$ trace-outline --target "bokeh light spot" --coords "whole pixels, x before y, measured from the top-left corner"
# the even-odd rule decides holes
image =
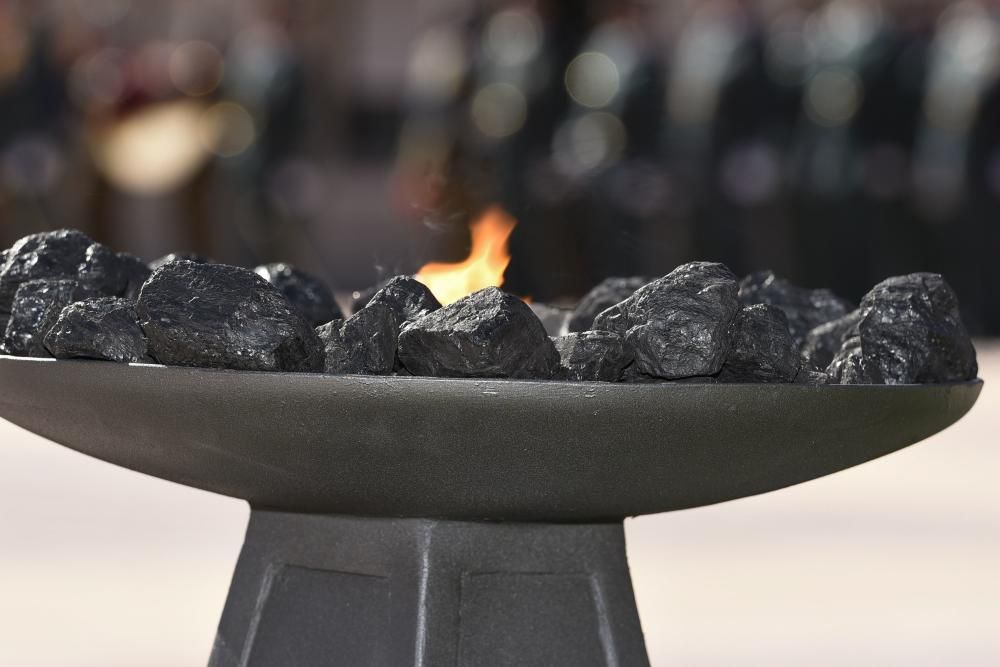
[[[202,41],[188,41],[177,46],[171,55],[169,63],[169,72],[171,81],[178,90],[187,95],[194,96],[207,95],[216,89],[222,80],[223,70],[223,59],[218,49],[210,43]]]
[[[494,83],[483,87],[475,94],[471,106],[471,113],[474,124],[486,137],[501,138],[514,134],[523,126],[527,112],[527,103],[525,97],[518,87],[508,83]]]
[[[568,92],[575,101],[583,106],[591,108],[601,108],[610,103],[618,93],[620,88],[620,78],[617,66],[606,54],[591,51],[582,53],[575,57],[567,67],[565,75],[565,85]]]

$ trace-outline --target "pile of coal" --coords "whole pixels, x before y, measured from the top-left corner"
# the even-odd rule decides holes
[[[72,303],[63,308],[56,322],[44,337],[45,348],[55,357],[60,359],[83,358],[113,361],[122,363],[137,362],[151,362],[146,338],[139,324],[135,303],[127,299],[115,297],[102,297]]]
[[[976,354],[962,321],[954,292],[938,274],[920,273],[885,279],[864,296],[858,309],[828,290],[801,288],[765,270],[739,280],[725,265],[707,262],[686,263],[659,279],[609,278],[593,289],[574,311],[526,302],[497,288],[484,289],[443,307],[424,284],[409,276],[395,276],[356,298],[354,315],[344,321],[330,290],[316,278],[288,264],[267,264],[252,270],[214,263],[199,256],[172,254],[146,266],[137,257],[111,250],[73,229],[28,235],[0,254],[0,340],[4,354],[95,359],[242,370],[617,382],[872,384],[936,383],[969,380],[977,374]]]
[[[100,294],[86,284],[76,279],[37,279],[21,283],[16,292],[3,340],[4,351],[8,354],[19,356],[46,357],[50,356],[44,345],[45,336],[56,322],[65,307],[75,302],[96,297]]]
[[[560,366],[560,356],[541,323],[528,306],[520,299],[491,286],[429,313],[404,327],[400,333],[398,354],[403,366],[412,374],[448,377],[482,377],[548,379],[556,374]]]
[[[321,280],[287,263],[272,263],[256,267],[254,271],[279,290],[288,300],[297,309],[315,326],[343,317],[331,291]]]
[[[765,304],[780,308],[786,316],[791,334],[797,345],[802,346],[808,333],[816,327],[844,316],[854,309],[854,305],[826,289],[809,289],[796,286],[777,276],[771,271],[761,271],[746,276],[739,284],[739,301],[743,305]]]
[[[579,381],[593,381],[616,382],[620,380],[625,369],[632,361],[631,353],[620,336],[609,331],[586,331],[572,333],[552,339],[560,357],[560,379]]]
[[[568,325],[568,332],[577,332],[591,329],[597,315],[631,296],[635,291],[651,280],[644,277],[611,277],[604,280],[588,292],[580,301],[572,313]]]
[[[174,252],[163,256],[149,263],[149,269],[155,270],[168,263],[180,260],[189,261],[197,263],[212,263],[212,260],[196,253],[188,252]]]
[[[324,372],[338,374],[357,374],[388,375],[393,371],[395,364],[398,330],[396,315],[389,307],[376,303],[371,303],[345,321],[338,319],[318,327],[316,331],[324,347]]]
[[[239,370],[316,372],[323,370],[324,360],[323,345],[311,324],[275,287],[250,270],[221,264],[200,264],[183,259],[160,265],[142,287],[136,305],[141,326],[148,340],[150,354],[160,362],[168,365],[225,368]]]
[[[732,336],[731,325],[739,310],[737,278],[727,267],[719,263],[693,262],[679,267],[667,275],[643,286],[622,302],[602,312],[595,318],[593,329],[613,332],[621,336],[634,354],[635,373],[663,379],[675,379],[699,376],[712,376],[719,373],[730,349]]]
[[[741,308],[730,327],[730,348],[718,378],[722,382],[760,383],[791,382],[795,380],[801,365],[799,350],[792,338],[785,313],[777,307],[763,304],[757,304]]]
[[[832,382],[847,384],[908,384],[962,381],[975,378],[978,370],[975,352],[960,316],[956,295],[939,274],[915,273],[888,279],[880,283],[864,296],[857,313],[844,326],[843,343],[828,367],[827,373]]]

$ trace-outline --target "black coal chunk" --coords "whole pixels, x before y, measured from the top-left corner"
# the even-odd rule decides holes
[[[806,336],[801,349],[804,364],[814,370],[823,371],[829,366],[847,338],[857,334],[857,327],[861,319],[861,310],[856,310],[840,318],[821,325],[811,330]]]
[[[56,322],[44,338],[44,345],[53,356],[60,359],[79,358],[101,359],[123,363],[152,361],[148,355],[147,341],[139,324],[134,302],[126,299],[114,297],[103,297],[70,304],[63,309]]]
[[[366,307],[378,305],[388,308],[392,314],[397,328],[402,328],[406,323],[414,321],[442,307],[437,299],[425,285],[412,277],[400,275],[391,279],[369,299]]]
[[[559,337],[564,336],[569,333],[568,325],[573,313],[572,310],[535,302],[529,304],[532,310],[542,323],[547,332],[550,337]]]
[[[371,303],[346,321],[335,320],[315,329],[325,348],[325,362],[324,369],[325,373],[387,375],[393,371],[396,352],[398,331],[395,313],[385,305]]]
[[[678,267],[669,274],[642,287],[626,300],[602,312],[595,320],[593,329],[612,331],[624,337],[626,344],[634,351],[636,372],[665,379],[715,375],[719,372],[729,351],[731,338],[730,325],[739,309],[736,278],[726,266],[717,263],[693,262]]]
[[[351,313],[356,313],[366,306],[380,289],[381,290],[391,279],[382,279],[374,285],[364,289],[352,292],[351,299]]]
[[[255,272],[273,285],[315,326],[343,317],[331,291],[321,280],[289,264],[283,263],[273,263],[255,267]]]
[[[61,229],[56,231],[37,233],[21,238],[5,254],[5,259],[0,270],[0,312],[10,313],[16,292],[21,284],[35,279],[76,279],[79,265],[83,262],[87,248],[95,242],[86,235],[76,230]]]
[[[790,382],[794,380],[800,368],[801,362],[798,350],[789,332],[787,319],[780,308],[763,304],[742,307],[731,325],[731,346],[719,376],[720,382],[741,383],[763,383]]]
[[[180,260],[188,261],[201,264],[213,263],[211,259],[193,252],[174,252],[163,256],[149,263],[149,268],[154,271],[164,265],[168,263]]]
[[[91,286],[74,279],[42,279],[29,281],[21,284],[16,293],[13,304],[13,309],[5,331],[3,345],[6,353],[18,356],[49,357],[50,355],[44,345],[45,336],[56,322],[63,308],[72,303],[100,296]]]
[[[577,332],[591,329],[597,315],[631,296],[638,289],[651,281],[648,277],[613,277],[607,278],[593,288],[582,298],[572,314],[568,326],[568,332]]]
[[[98,291],[109,296],[122,296],[134,300],[143,283],[151,274],[149,267],[140,259],[127,253],[117,253],[102,244],[95,243],[87,248],[83,262],[78,266],[78,279],[91,285]]]
[[[975,378],[978,369],[974,347],[961,320],[956,294],[939,274],[916,273],[887,279],[877,285],[862,299],[860,321],[857,326],[857,335],[848,338],[827,371],[834,381],[844,383],[902,384],[962,381]]]
[[[587,331],[573,333],[552,339],[560,357],[561,369],[560,378],[578,381],[598,381],[615,382],[619,380],[625,367],[631,362],[632,358],[622,340],[617,334],[603,331]]]
[[[765,304],[775,306],[782,309],[787,317],[790,331],[797,345],[801,346],[809,332],[820,325],[845,316],[854,309],[854,305],[826,289],[809,289],[796,286],[777,276],[771,271],[760,271],[749,275],[741,280],[739,288],[739,297],[741,305]]]
[[[559,370],[559,355],[541,323],[527,304],[516,297],[493,287],[483,289],[428,314],[412,323],[402,331],[399,337],[399,358],[407,370],[417,375],[454,377],[499,377],[549,379]]]
[[[217,264],[202,264],[180,260],[161,265],[142,287],[136,306],[142,328],[149,342],[150,353],[160,362],[169,365],[226,368],[240,370],[317,372],[323,369],[323,346],[312,326],[287,300],[279,291],[254,272],[241,268]]]

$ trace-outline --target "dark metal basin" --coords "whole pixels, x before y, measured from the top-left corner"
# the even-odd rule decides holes
[[[983,382],[916,386],[705,385],[640,385],[262,373],[0,357],[0,416],[39,435],[99,459],[168,480],[248,500],[254,507],[318,513],[535,521],[593,521],[694,507],[774,490],[848,468],[922,440],[954,423],[974,405]]]

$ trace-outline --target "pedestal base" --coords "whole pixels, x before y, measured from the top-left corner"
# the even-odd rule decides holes
[[[210,660],[210,667],[297,667],[317,665],[426,667],[448,665],[484,667],[506,665],[550,667],[554,665],[631,667],[648,665],[627,564],[622,524],[544,524],[464,522],[415,519],[375,519],[322,515],[303,515],[253,510]]]

